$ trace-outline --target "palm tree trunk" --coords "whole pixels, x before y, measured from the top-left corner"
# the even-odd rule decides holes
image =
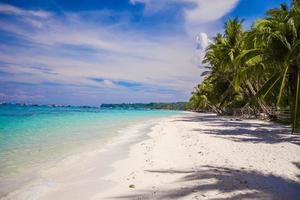
[[[265,113],[270,117],[274,117],[274,116],[268,108],[266,107],[261,99],[257,99],[259,100],[257,101],[259,106],[264,113]],[[252,94],[254,97],[256,94],[256,92],[250,81],[247,80],[246,83],[247,87],[248,85],[249,90]]]
[[[247,114],[254,114],[254,115],[256,119],[259,115],[258,109],[257,108],[253,108],[249,107],[249,113]],[[247,88],[249,87],[245,87],[245,89],[244,90],[249,99],[251,99],[252,95],[253,94],[249,91],[251,90]]]
[[[292,66],[291,68],[292,72],[290,75],[290,98],[291,96],[290,105],[291,113],[292,129],[292,133],[300,133],[300,71],[297,66]]]

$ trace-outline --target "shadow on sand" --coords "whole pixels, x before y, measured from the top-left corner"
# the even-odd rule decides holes
[[[177,199],[193,195],[194,199],[230,200],[241,199],[253,199],[296,200],[300,195],[300,183],[269,174],[263,174],[253,170],[243,170],[231,168],[207,166],[203,166],[197,170],[150,170],[146,173],[171,174],[180,174],[184,176],[178,181],[182,187],[166,190],[162,190],[156,191],[155,189],[151,190],[142,191],[136,194],[123,196],[114,197],[114,199],[158,199]],[[216,195],[210,196],[206,195],[210,192],[215,192]],[[218,194],[226,196],[218,198]]]
[[[190,122],[209,123],[209,126],[213,126],[215,129],[207,129],[203,128],[195,129],[193,130],[201,133],[210,134],[227,139],[234,141],[241,142],[264,143],[275,144],[273,143],[289,142],[295,144],[300,145],[300,135],[290,135],[290,127],[285,126],[269,122],[253,123],[249,123],[253,120],[244,120],[236,118],[228,117],[221,117],[214,114],[201,114],[200,116],[190,117],[184,117],[178,121]]]
[[[243,199],[254,199],[263,200],[267,199],[282,200],[293,200],[300,199],[300,174],[297,174],[298,182],[270,174],[264,174],[258,171],[253,170],[239,169],[216,166],[202,166],[197,169],[189,170],[149,170],[144,172],[155,175],[160,174],[176,174],[182,177],[169,187],[161,189],[154,188],[147,190],[139,190],[138,186],[132,191],[132,195],[128,195],[113,197],[113,199],[127,199],[134,200],[157,199],[179,199],[185,197],[189,200],[193,195],[193,199],[230,200]],[[205,114],[201,116],[192,117],[190,116],[176,121],[193,122],[197,122],[204,125],[208,125],[214,129],[193,129],[200,133],[211,134],[216,137],[220,137],[238,142],[264,143],[271,144],[284,142],[288,142],[293,144],[300,145],[300,135],[290,135],[290,128],[275,124],[266,122],[258,123],[250,123],[252,120],[243,120],[226,117],[221,117],[211,114]],[[294,162],[294,166],[300,170],[300,162]],[[179,185],[179,187],[174,187],[174,185]]]

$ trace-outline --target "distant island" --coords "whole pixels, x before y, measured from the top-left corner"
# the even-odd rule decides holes
[[[157,109],[176,110],[186,110],[187,106],[187,102],[176,102],[172,103],[131,103],[113,104],[103,104],[99,107],[101,108],[114,109]]]
[[[55,107],[60,108],[58,107],[65,108],[78,108],[105,109],[146,109],[153,110],[157,109],[166,110],[187,110],[188,108],[188,103],[186,102],[180,102],[160,103],[153,103],[155,102],[149,103],[130,103],[110,104],[102,104],[99,106],[80,106],[68,105],[44,104],[38,105],[40,104],[34,104],[16,103],[12,103],[2,102],[1,104],[0,102],[0,106],[9,106],[30,107]]]

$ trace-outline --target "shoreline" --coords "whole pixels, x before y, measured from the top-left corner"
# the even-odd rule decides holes
[[[41,200],[60,199],[90,199],[94,200],[101,199],[233,199],[245,198],[254,199],[293,199],[300,194],[300,137],[286,134],[287,127],[269,122],[250,119],[236,119],[236,117],[224,117],[209,113],[182,112],[173,116],[147,120],[146,124],[140,123],[125,129],[129,132],[119,137],[113,142],[96,152],[85,153],[75,158],[67,159],[59,163],[55,167],[42,171],[38,179],[31,183],[1,199],[37,199]]]
[[[89,178],[92,183],[93,175],[100,176],[100,177],[97,181],[102,186],[93,191],[97,193],[115,184],[102,178],[106,175],[113,172],[112,163],[124,159],[128,156],[130,146],[147,138],[147,133],[156,122],[166,117],[159,117],[157,118],[142,120],[141,122],[132,124],[119,130],[120,134],[114,137],[108,142],[105,145],[91,151],[74,154],[66,157],[56,163],[51,162],[37,168],[35,172],[23,173],[11,178],[7,178],[2,181],[2,186],[7,188],[2,188],[2,192],[7,191],[0,198],[1,200],[14,199],[48,199],[48,195],[50,196],[54,193],[60,193],[55,190],[62,190],[66,189],[68,184],[73,184],[72,182],[83,180],[87,181]],[[15,178],[24,177],[24,180],[14,184]],[[66,173],[71,178],[64,178]],[[100,167],[97,169],[94,167],[96,166]],[[88,170],[83,168],[91,168]],[[84,195],[79,200],[86,196]],[[86,192],[82,191],[80,192],[84,193]],[[86,172],[81,172],[85,170]]]

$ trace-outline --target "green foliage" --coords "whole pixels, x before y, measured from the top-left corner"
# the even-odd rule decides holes
[[[187,104],[186,102],[177,102],[173,103],[139,103],[125,104],[127,103],[119,104],[103,104],[102,103],[101,108],[108,109],[108,108],[111,109],[155,109],[174,110],[186,110]]]
[[[277,115],[271,108],[290,109],[290,121],[294,132],[300,131],[300,94],[299,90],[300,86],[300,0],[293,0],[290,7],[283,4],[278,8],[270,9],[266,14],[266,18],[258,20],[254,23],[249,31],[244,32],[242,26],[243,22],[237,18],[228,20],[225,25],[223,34],[217,34],[211,45],[207,48],[205,58],[203,62],[211,71],[202,74],[206,76],[203,82],[196,87],[190,99],[189,106],[194,109],[205,109],[212,110],[223,113],[235,113],[236,109],[241,112],[245,110],[251,111],[255,115],[259,112],[263,112],[273,118]]]

